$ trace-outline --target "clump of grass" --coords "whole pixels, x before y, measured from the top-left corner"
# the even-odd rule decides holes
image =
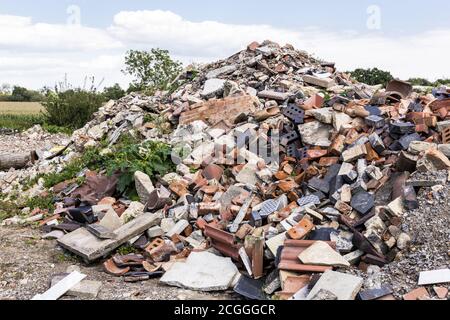
[[[0,200],[0,222],[6,219],[20,214],[21,212],[20,208],[14,203],[9,201]]]
[[[56,263],[77,263],[79,262],[78,258],[74,255],[68,252],[59,252],[61,253],[57,253],[52,256],[52,260]]]
[[[32,209],[38,208],[42,210],[48,210],[49,213],[53,213],[54,209],[54,197],[51,193],[47,195],[43,196],[37,196],[32,198],[28,198],[25,202],[24,206]]]
[[[0,128],[4,128],[21,131],[27,130],[37,124],[42,125],[44,124],[44,117],[40,115],[29,115],[7,114],[0,114]]]
[[[138,250],[130,245],[128,244],[124,245],[123,245],[116,250],[117,253],[121,255],[126,255],[136,253],[138,253]]]

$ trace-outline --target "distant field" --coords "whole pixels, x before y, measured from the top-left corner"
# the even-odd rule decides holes
[[[40,103],[36,102],[0,102],[0,114],[24,115],[34,115],[39,114],[42,109],[43,111],[43,107]]]

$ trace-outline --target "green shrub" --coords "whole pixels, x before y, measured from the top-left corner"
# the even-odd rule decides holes
[[[442,85],[446,85],[450,84],[450,79],[439,79],[433,82],[423,78],[412,78],[407,81],[413,85],[418,86],[423,86],[438,87]]]
[[[45,99],[42,103],[45,109],[44,114],[45,119],[48,124],[66,128],[77,129],[83,127],[87,122],[91,120],[93,113],[99,109],[104,101],[104,97],[94,90],[86,90],[78,88],[76,89],[70,89],[63,91],[57,89],[53,90],[47,90]]]
[[[390,72],[381,70],[377,68],[371,69],[357,69],[350,73],[352,77],[359,82],[364,83],[370,85],[381,85],[386,86],[388,82],[394,79]]]
[[[121,88],[119,84],[116,83],[114,86],[109,87],[105,87],[102,93],[105,99],[105,101],[113,100],[117,100],[125,96],[126,92]]]

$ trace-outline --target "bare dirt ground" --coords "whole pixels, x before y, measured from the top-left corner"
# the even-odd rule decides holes
[[[154,279],[138,283],[125,283],[122,278],[116,278],[104,272],[101,264],[86,266],[72,256],[67,254],[57,245],[56,241],[42,240],[40,230],[24,228],[0,227],[0,299],[15,300],[30,300],[34,295],[45,292],[49,288],[51,279],[55,275],[66,272],[67,267],[74,265],[79,266],[82,273],[87,275],[86,280],[101,281],[103,284],[97,299],[102,300],[216,300],[233,299],[233,294],[220,292],[210,293],[200,293],[159,284],[158,279]],[[80,298],[63,296],[61,300],[76,300]]]

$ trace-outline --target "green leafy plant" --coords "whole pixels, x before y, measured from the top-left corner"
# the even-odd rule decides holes
[[[137,171],[141,171],[152,177],[159,175],[164,175],[174,170],[175,167],[170,158],[171,154],[170,146],[161,142],[151,141],[147,141],[141,144],[124,144],[122,148],[116,151],[112,160],[107,163],[107,171],[110,175],[116,172],[120,173],[118,188],[119,192],[129,194],[134,194],[134,173]]]
[[[154,48],[149,51],[145,51],[131,50],[126,53],[125,60],[126,68],[121,71],[125,74],[133,76],[134,79],[129,88],[134,91],[144,91],[150,95],[159,90],[172,90],[171,85],[181,71],[182,70],[180,62],[172,60],[167,50],[156,48]]]
[[[152,123],[156,129],[157,129],[160,134],[169,134],[171,131],[171,127],[169,122],[165,116],[161,114],[159,115],[149,113],[144,116],[144,122],[147,123]]]
[[[28,207],[32,209],[38,208],[42,210],[47,210],[50,212],[48,213],[53,213],[54,209],[54,196],[51,194],[49,194],[45,196],[37,196],[32,198],[28,198],[25,203],[23,207]]]
[[[123,245],[117,249],[116,252],[120,255],[126,255],[136,253],[138,253],[138,250],[130,245]]]
[[[44,178],[44,187],[50,188],[59,183],[76,178],[82,170],[86,168],[97,171],[106,170],[108,175],[112,175],[116,173],[120,173],[118,186],[118,190],[121,194],[125,194],[134,200],[136,193],[134,182],[134,175],[135,171],[143,171],[151,177],[158,175],[164,175],[175,170],[175,166],[171,160],[171,150],[170,146],[162,142],[148,141],[141,143],[134,137],[128,134],[124,134],[117,143],[110,154],[101,152],[105,144],[95,148],[89,148],[79,157],[74,159],[66,165],[62,171],[37,176],[32,180],[26,182],[27,187],[32,187],[40,178]],[[82,178],[78,178],[78,183],[83,183]]]

